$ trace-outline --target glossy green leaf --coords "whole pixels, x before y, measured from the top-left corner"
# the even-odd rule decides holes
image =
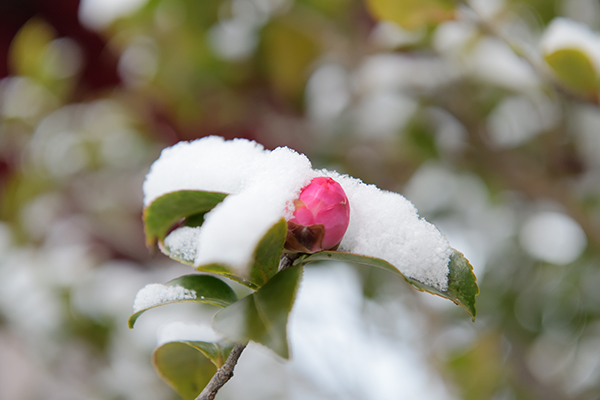
[[[568,49],[561,49],[549,54],[545,55],[545,59],[562,83],[577,91],[586,92],[591,92],[596,90],[598,83],[598,75],[589,56],[579,49],[570,48]]]
[[[174,224],[183,218],[190,217],[197,217],[197,215],[208,212],[224,199],[228,195],[224,193],[188,190],[182,190],[169,193],[157,198],[148,206],[144,210],[144,220],[145,226],[146,242],[149,247],[155,246],[157,240],[162,241]]]
[[[186,275],[173,280],[163,285],[174,287],[179,286],[194,292],[196,298],[181,300],[171,301],[153,305],[138,311],[130,316],[128,322],[131,329],[140,315],[149,309],[164,305],[186,302],[195,302],[216,305],[221,307],[225,307],[237,301],[237,296],[231,287],[221,280],[215,277],[207,275]]]
[[[214,329],[220,332],[232,340],[240,342],[253,341],[262,344],[271,349],[283,358],[289,358],[289,350],[287,336],[287,325],[288,317],[293,305],[302,274],[302,267],[292,267],[278,273],[256,292],[242,299],[217,313],[214,317],[213,322]]]
[[[461,252],[454,250],[449,262],[448,289],[443,291],[403,275],[398,269],[388,262],[378,258],[344,252],[334,251],[320,252],[305,256],[296,260],[295,265],[303,265],[311,262],[327,260],[335,260],[378,267],[399,274],[409,283],[418,290],[430,293],[448,299],[461,306],[470,314],[474,321],[476,317],[476,303],[475,298],[479,292],[472,266]]]
[[[451,0],[367,0],[367,5],[369,10],[376,19],[395,22],[405,28],[411,30],[418,29],[427,24],[438,23],[455,18],[455,13],[456,3]]]
[[[248,280],[260,287],[273,277],[278,271],[279,264],[286,238],[287,230],[287,224],[284,218],[281,218],[263,237],[256,248],[253,258],[253,263],[250,271]]]
[[[195,399],[210,380],[219,367],[223,364],[233,347],[233,343],[226,341],[215,343],[196,341],[177,341],[164,344],[156,349],[153,354],[153,363],[158,373],[184,400]]]

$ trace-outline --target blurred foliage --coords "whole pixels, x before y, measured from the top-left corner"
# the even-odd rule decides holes
[[[146,171],[161,149],[176,142],[213,134],[257,140],[269,148],[286,145],[308,155],[315,167],[328,167],[406,195],[427,219],[436,224],[475,266],[480,288],[477,323],[466,326],[463,312],[400,293],[409,304],[428,314],[423,338],[431,343],[429,357],[444,378],[451,397],[469,399],[597,399],[600,391],[600,162],[599,109],[594,55],[573,52],[555,55],[546,63],[537,45],[547,26],[558,15],[580,21],[597,34],[600,27],[600,8],[594,0],[511,0],[494,2],[314,0],[149,0],[134,11],[94,31],[77,20],[78,1],[50,2],[26,0],[2,2],[0,9],[0,221],[0,336],[5,343],[21,343],[20,364],[10,361],[8,347],[0,347],[0,369],[13,373],[0,389],[5,398],[56,398],[155,399],[174,396],[146,365],[153,345],[132,340],[125,323],[133,296],[143,282],[169,280],[159,273],[169,260],[148,254],[143,238],[141,185]],[[530,231],[533,217],[551,212],[566,216],[585,235],[569,247],[568,226]],[[382,303],[395,294],[372,288],[395,287],[388,275],[370,271],[364,275],[365,292]],[[575,249],[572,257],[550,257],[553,249]],[[23,370],[38,377],[20,384]],[[534,251],[541,242],[548,255]],[[23,300],[22,292],[35,294]]]

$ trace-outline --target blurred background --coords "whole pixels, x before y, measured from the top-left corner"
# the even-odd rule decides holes
[[[165,307],[144,315],[132,331],[126,326],[136,292],[146,284],[166,281],[193,271],[145,248],[142,223],[142,181],[163,147],[209,135],[250,138],[270,148],[286,145],[308,155],[315,167],[334,169],[404,195],[473,263],[481,291],[477,299],[478,317],[474,324],[462,309],[434,296],[415,292],[399,278],[385,272],[337,263],[308,266],[291,322],[292,362],[283,362],[267,350],[254,345],[243,354],[234,379],[220,392],[218,399],[559,399],[600,400],[600,113],[597,96],[577,96],[555,89],[518,49],[534,55],[548,23],[560,15],[600,31],[600,4],[594,0],[482,0],[455,7],[451,1],[429,0],[407,5],[395,22],[377,20],[378,0],[1,0],[0,5],[0,398],[4,400],[67,399],[178,399],[177,395],[158,377],[150,362],[158,331],[166,322],[208,320],[211,310],[188,304]]]

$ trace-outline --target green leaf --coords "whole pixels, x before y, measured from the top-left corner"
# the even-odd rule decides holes
[[[157,240],[162,241],[174,224],[183,218],[189,217],[193,217],[197,220],[198,214],[202,214],[209,211],[222,201],[228,195],[224,193],[187,190],[168,193],[159,197],[144,209],[144,217],[146,240],[148,246],[151,247],[155,245]]]
[[[273,225],[260,241],[255,250],[253,258],[253,264],[250,271],[248,280],[260,287],[272,278],[278,271],[279,264],[286,238],[287,230],[287,224],[284,218],[282,218],[274,225]]]
[[[195,267],[199,272],[214,273],[226,277],[255,290],[263,285],[277,273],[280,259],[285,241],[287,232],[287,223],[283,217],[276,224],[271,227],[259,242],[254,252],[252,262],[248,276],[241,276],[233,273],[231,268],[226,265],[220,264],[208,264]],[[171,249],[164,244],[160,244],[161,251],[166,255],[175,260],[194,267],[194,260],[186,257],[187,252],[181,252],[176,249]]]
[[[410,30],[418,29],[425,25],[433,23],[438,23],[455,18],[455,2],[451,0],[366,0],[367,5],[369,10],[376,19],[395,22],[404,28]]]
[[[475,298],[479,293],[479,289],[476,282],[476,277],[473,272],[473,268],[463,254],[455,250],[449,261],[448,289],[443,291],[403,275],[398,269],[388,262],[378,258],[344,252],[334,251],[319,252],[299,258],[295,261],[294,265],[303,265],[311,262],[327,260],[335,260],[358,264],[368,265],[384,269],[399,274],[409,283],[418,290],[430,293],[448,299],[461,306],[470,314],[474,321],[476,317],[476,303]]]
[[[184,400],[194,400],[212,378],[218,367],[222,366],[233,347],[233,343],[226,341],[215,343],[196,341],[179,341],[175,342],[169,342],[157,348],[153,354],[153,363],[158,373]]]
[[[289,350],[287,338],[287,323],[289,314],[292,308],[303,271],[302,267],[291,267],[278,273],[256,292],[240,300],[215,314],[212,327],[234,341],[239,342],[252,341],[262,344],[284,358],[289,358]]]
[[[219,342],[190,341],[179,341],[180,343],[184,343],[200,352],[214,364],[219,369],[225,362],[229,354],[233,348],[235,343],[228,340],[223,340]]]
[[[550,54],[545,55],[545,59],[559,79],[562,82],[574,90],[588,93],[596,90],[598,85],[598,74],[589,56],[579,49],[571,48],[558,50]]]
[[[129,327],[132,329],[136,321],[141,314],[148,310],[162,305],[186,302],[195,302],[216,305],[221,307],[225,307],[237,301],[237,296],[231,287],[221,280],[215,277],[207,275],[186,275],[173,280],[165,284],[164,286],[176,287],[179,286],[195,292],[195,299],[189,299],[172,301],[156,304],[140,310],[131,315],[128,321]]]

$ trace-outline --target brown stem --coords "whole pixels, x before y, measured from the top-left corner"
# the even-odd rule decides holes
[[[469,9],[477,19],[477,23],[481,31],[494,37],[508,45],[515,53],[515,54],[528,63],[537,75],[544,81],[548,83],[553,87],[555,91],[561,94],[567,98],[577,102],[589,104],[600,107],[600,96],[596,93],[579,93],[566,86],[555,77],[546,66],[545,66],[534,56],[526,49],[506,36],[492,21],[482,16],[473,8],[469,4],[466,0],[455,0],[457,4],[461,4]]]
[[[223,366],[219,368],[205,388],[195,400],[214,400],[215,397],[220,388],[226,384],[234,375],[233,371],[237,363],[239,358],[247,345],[237,343],[233,348]]]
[[[281,257],[278,271],[281,271],[291,267],[296,259],[299,257],[299,254],[295,254],[283,253]]]

